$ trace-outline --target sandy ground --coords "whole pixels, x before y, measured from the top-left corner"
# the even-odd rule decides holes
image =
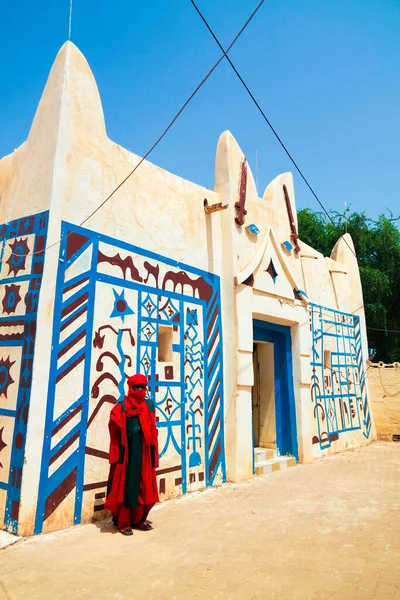
[[[290,599],[379,600],[400,599],[400,443],[374,443],[368,447],[260,477],[240,485],[229,485],[159,505],[152,513],[154,531],[136,533],[131,537],[123,537],[107,521],[25,540],[0,551],[0,598],[10,600],[107,599],[120,600],[143,599]]]

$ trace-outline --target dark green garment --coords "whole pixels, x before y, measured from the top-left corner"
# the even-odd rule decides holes
[[[142,454],[143,452],[142,431],[138,416],[126,417],[126,422],[128,449],[128,463],[126,472],[125,491],[125,495],[124,504],[130,508],[135,508],[138,504],[138,498],[142,466]]]

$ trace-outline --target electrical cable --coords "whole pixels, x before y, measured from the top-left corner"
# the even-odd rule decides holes
[[[400,333],[400,330],[388,329],[379,328],[375,328],[367,326],[365,327],[368,329],[374,331],[379,331],[387,333],[387,332],[394,333]]]
[[[184,110],[211,75],[222,61],[252,20],[264,2],[266,0],[261,0],[237,34],[227,49],[205,76],[197,86],[175,115],[168,125],[146,153],[139,161],[138,163],[118,185],[113,190],[78,226],[79,228],[83,225],[107,203],[135,172],[139,167],[155,149],[165,136],[180,116]],[[29,255],[32,256],[39,254],[43,255],[47,250],[61,243],[61,238],[57,241],[49,245],[43,250],[39,252],[34,252]]]
[[[271,130],[297,171],[324,212],[333,224],[335,224],[334,220],[327,210],[307,179],[278,133],[256,99],[237,69],[228,55],[229,48],[225,51],[219,40],[194,0],[190,0],[202,20],[217,44],[224,54],[224,56],[228,61],[237,76],[252,100]],[[400,333],[398,330],[380,329],[369,327],[366,328],[370,330],[396,333]],[[355,257],[357,258],[357,255],[344,237],[342,238]]]
[[[102,208],[127,181],[154,150],[162,140],[177,120],[187,106],[222,61],[225,57],[226,58],[253,101],[259,111],[301,177],[316,200],[333,224],[335,222],[321,201],[275,129],[231,60],[228,53],[261,7],[265,0],[261,0],[237,34],[229,46],[225,50],[198,7],[194,0],[191,0],[191,2],[223,53],[223,54],[209,71],[178,111],[168,125],[150,148],[133,169],[128,174],[98,206],[78,225],[79,227],[83,225]],[[58,241],[51,244],[41,251],[31,253],[30,256],[39,255],[43,255],[47,250],[60,244],[61,238]],[[380,329],[368,327],[366,328],[370,330],[396,333],[400,333],[399,330]],[[348,243],[346,239],[344,239],[347,245],[354,255],[356,255]],[[12,252],[10,256],[16,253]]]
[[[333,219],[323,204],[307,179],[290,152],[275,129],[251,91],[230,58],[227,54],[229,50],[225,51],[219,40],[194,0],[190,0],[192,4],[214,39],[219,47],[224,53],[225,58],[226,58],[247,92],[255,105],[278,141],[297,171],[312,194],[324,212],[334,225],[335,223]],[[345,238],[343,238],[346,244],[356,258],[358,257]]]

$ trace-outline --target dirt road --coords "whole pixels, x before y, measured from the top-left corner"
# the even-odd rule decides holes
[[[121,536],[108,522],[80,527],[23,541],[0,552],[0,598],[12,600],[61,599],[131,600],[232,599],[379,600],[400,599],[400,444],[374,443],[368,447],[253,479],[243,485],[229,485],[158,506],[152,513],[154,531],[136,533],[131,537]]]

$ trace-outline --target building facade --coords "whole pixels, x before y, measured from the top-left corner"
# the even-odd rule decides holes
[[[375,436],[365,380],[366,334],[361,286],[357,261],[350,235],[340,239],[327,259],[299,239],[292,174],[286,173],[271,181],[260,199],[248,162],[230,132],[222,133],[217,145],[214,191],[203,188],[144,161],[100,210],[94,212],[141,159],[108,139],[98,88],[86,60],[72,42],[65,43],[55,60],[26,142],[0,161],[0,220],[1,224],[0,323],[0,527],[21,535],[51,531],[102,516],[108,473],[108,415],[114,403],[123,399],[125,377],[139,371],[149,376],[149,391],[156,405],[160,450],[159,489],[162,500],[219,483],[249,479],[256,470],[255,448],[272,450],[277,465],[285,456],[304,464],[326,454],[367,443]]]

